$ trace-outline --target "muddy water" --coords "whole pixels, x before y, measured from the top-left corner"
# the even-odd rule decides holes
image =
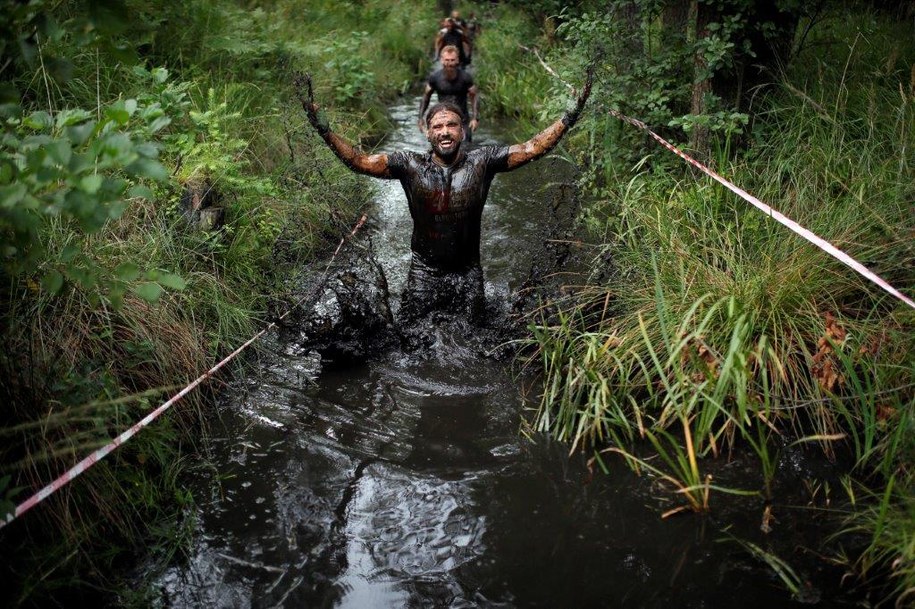
[[[534,381],[483,354],[460,326],[440,329],[431,349],[410,353],[394,352],[365,364],[317,373],[316,359],[293,340],[271,336],[259,359],[219,406],[210,457],[213,466],[193,482],[198,504],[190,553],[158,575],[154,584],[165,607],[671,607],[781,607],[795,604],[774,573],[734,543],[723,541],[722,527],[769,548],[759,529],[760,499],[739,500],[708,517],[687,516],[661,520],[659,514],[671,505],[669,497],[615,463],[609,475],[589,475],[583,458],[540,436],[520,433],[524,414],[523,386]],[[544,160],[496,179],[484,217],[483,257],[489,300],[500,304],[524,278],[536,249],[544,204],[568,177],[564,160]],[[373,221],[375,246],[395,297],[403,287],[408,263],[410,223],[403,195],[397,182],[379,182]],[[813,581],[822,606],[845,606],[840,597],[829,591],[818,564],[798,548],[811,546],[809,520],[799,524],[789,512],[776,510],[780,555]],[[416,100],[392,109],[399,127],[382,149],[426,149],[415,127]],[[754,487],[753,467],[734,462],[721,466],[721,475]],[[483,123],[477,143],[499,142],[502,133]],[[803,463],[788,473],[799,480],[812,475]]]

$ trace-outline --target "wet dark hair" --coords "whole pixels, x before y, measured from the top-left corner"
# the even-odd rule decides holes
[[[428,110],[425,116],[425,118],[427,125],[436,114],[446,111],[453,112],[459,116],[462,124],[466,121],[466,117],[462,109],[452,102],[445,101],[437,103]]]

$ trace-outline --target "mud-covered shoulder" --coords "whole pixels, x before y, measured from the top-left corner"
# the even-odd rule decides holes
[[[418,169],[429,162],[429,153],[423,153],[412,151],[398,151],[387,154],[387,167],[391,175],[397,177],[411,170],[415,172]]]
[[[474,148],[467,153],[469,159],[476,163],[483,162],[493,172],[507,171],[510,146],[498,144],[499,145],[485,145]]]

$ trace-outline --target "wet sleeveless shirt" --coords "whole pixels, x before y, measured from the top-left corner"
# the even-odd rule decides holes
[[[480,264],[480,237],[482,213],[494,175],[508,170],[509,146],[483,146],[467,152],[461,151],[457,160],[450,167],[442,167],[433,160],[432,153],[400,152],[389,154],[387,164],[390,177],[399,179],[406,194],[413,223],[411,249],[425,264],[443,271],[464,271]]]
[[[470,88],[474,86],[473,78],[466,72],[462,69],[458,69],[454,80],[449,81],[444,74],[444,70],[440,69],[432,73],[427,80],[429,86],[437,95],[437,102],[450,102],[455,104],[464,112],[465,122],[470,120],[468,109],[468,92]]]

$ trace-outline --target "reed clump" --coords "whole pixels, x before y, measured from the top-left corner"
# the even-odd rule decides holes
[[[611,450],[644,470],[645,461],[633,457],[635,443],[645,438],[659,457],[651,469],[688,499],[686,509],[705,512],[716,496],[702,476],[702,459],[742,450],[758,455],[763,486],[757,490],[770,501],[780,492],[773,485],[780,448],[794,442],[819,447],[828,458],[850,457],[852,475],[871,486],[897,479],[897,489],[887,501],[905,527],[913,526],[910,510],[915,402],[913,311],[707,178],[681,170],[670,153],[659,148],[614,182],[587,182],[584,187],[598,197],[584,218],[592,232],[602,238],[591,266],[593,273],[555,315],[532,321],[532,343],[545,375],[544,392],[534,420],[535,427],[580,448]],[[734,153],[730,139],[719,140],[711,161],[716,171],[859,260],[910,297],[915,291],[911,229],[915,109],[911,71],[915,48],[888,24],[866,33],[846,32],[849,45],[821,43],[809,46],[795,64],[817,68],[784,74],[779,85],[758,94],[755,122],[740,151]],[[878,562],[898,576],[898,592],[909,595],[914,586],[909,535],[881,526],[861,511],[876,542],[858,565],[865,571]],[[830,26],[844,32],[841,19]]]

